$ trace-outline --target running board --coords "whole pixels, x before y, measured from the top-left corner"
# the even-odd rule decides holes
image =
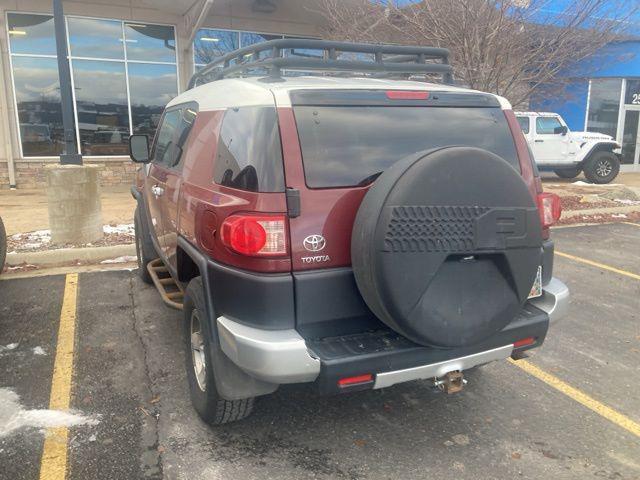
[[[184,292],[179,284],[176,283],[161,259],[158,258],[150,262],[147,266],[148,271],[164,303],[175,309],[182,310],[183,308],[183,304]]]

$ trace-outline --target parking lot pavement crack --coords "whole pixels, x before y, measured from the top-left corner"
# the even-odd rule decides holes
[[[140,405],[140,412],[143,416],[142,421],[142,428],[141,441],[144,453],[141,457],[142,468],[145,478],[163,478],[163,467],[162,450],[159,439],[159,422],[160,412],[157,406],[158,392],[149,367],[148,345],[145,341],[144,335],[141,329],[140,320],[137,315],[134,291],[134,281],[132,275],[129,278],[129,296],[131,305],[132,329],[137,339],[141,346],[144,362],[143,368],[146,380],[146,388],[148,398],[144,405]]]

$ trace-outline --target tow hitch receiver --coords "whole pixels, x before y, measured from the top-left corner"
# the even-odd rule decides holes
[[[447,373],[442,377],[434,379],[434,383],[436,387],[448,394],[456,393],[462,390],[467,382],[464,378],[463,371],[453,371]]]

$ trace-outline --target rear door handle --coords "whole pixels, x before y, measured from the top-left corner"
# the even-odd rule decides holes
[[[155,186],[152,186],[151,190],[153,194],[156,198],[162,196],[164,193],[164,189],[158,185],[153,185]]]
[[[536,140],[535,139],[535,143],[542,143],[545,141],[543,140],[538,140],[540,139]]]

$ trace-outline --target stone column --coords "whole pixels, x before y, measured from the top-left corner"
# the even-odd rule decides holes
[[[56,165],[46,166],[49,222],[53,244],[84,244],[93,242],[103,237],[99,174],[102,167],[95,165]]]

